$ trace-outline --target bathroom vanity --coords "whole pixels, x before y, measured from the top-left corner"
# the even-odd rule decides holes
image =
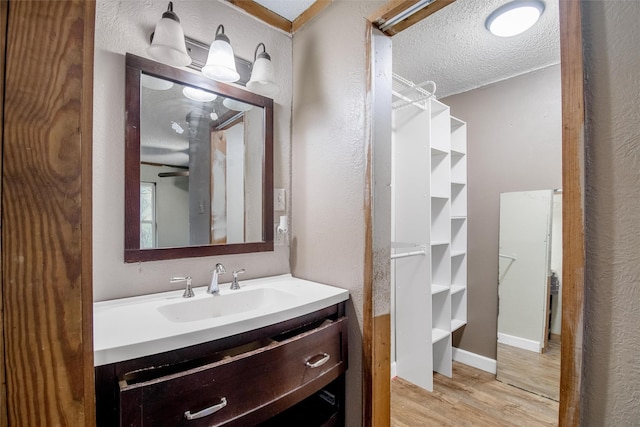
[[[181,291],[95,303],[94,316],[96,393],[98,426],[152,426],[165,425],[212,426],[293,425],[316,426],[339,426],[344,424],[344,374],[347,368],[347,320],[345,313],[346,290],[285,276],[245,281],[241,289],[234,291],[222,284],[220,295],[207,295],[202,288],[196,289],[194,298],[182,298]],[[220,301],[227,312],[215,308]]]

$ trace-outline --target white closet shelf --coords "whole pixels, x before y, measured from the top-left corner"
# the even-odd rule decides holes
[[[441,199],[448,200],[449,198],[449,196],[447,195],[438,195],[432,194],[431,197],[431,199]]]
[[[451,294],[453,295],[464,291],[466,288],[465,286],[457,285],[451,285]]]
[[[431,155],[434,156],[445,156],[450,153],[449,152],[441,148],[435,147],[431,147]]]
[[[435,242],[431,242],[431,246],[440,246],[449,245],[449,242],[447,241],[433,241]]]
[[[451,184],[453,186],[463,186],[467,184],[466,182],[459,182],[461,181],[456,182],[452,181]]]
[[[448,338],[450,333],[448,331],[436,328],[432,328],[432,344],[436,344],[438,342],[443,340],[444,339]]]
[[[466,325],[466,321],[458,319],[452,319],[451,324],[451,328],[452,332],[457,330],[461,328],[462,326]]]
[[[459,221],[463,221],[467,219],[467,217],[465,216],[452,216],[451,219],[454,220]]]
[[[431,294],[434,295],[439,293],[446,292],[449,290],[449,287],[444,285],[432,284],[431,287]]]
[[[452,251],[451,253],[451,257],[456,257],[465,255],[467,253],[464,251]]]
[[[466,154],[466,152],[462,151],[452,148],[450,153],[456,156],[465,156]]]

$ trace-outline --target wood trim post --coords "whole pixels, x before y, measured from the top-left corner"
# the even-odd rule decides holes
[[[367,129],[365,203],[366,231],[364,285],[364,319],[363,333],[365,354],[363,360],[365,368],[364,387],[365,396],[364,405],[364,426],[385,427],[390,425],[391,349],[390,342],[391,332],[389,299],[384,297],[390,293],[389,284],[391,264],[389,240],[391,233],[391,225],[389,208],[391,201],[391,170],[388,166],[391,159],[391,147],[389,143],[391,136],[391,81],[388,79],[391,73],[391,38],[369,24],[366,30],[365,40],[368,47],[366,56],[368,101],[367,106]]]
[[[4,310],[3,303],[3,266],[0,262],[0,427],[8,427],[7,397],[6,392],[5,358],[4,355],[5,351],[3,325]],[[0,99],[4,99],[5,63],[7,23],[8,13],[8,1],[4,0],[0,0]],[[0,128],[4,128],[4,108],[2,108],[2,113],[0,113]],[[0,153],[3,153],[3,137],[0,141]],[[2,157],[0,154],[0,172],[2,169]],[[2,185],[0,185],[0,199],[2,195]],[[0,245],[0,259],[2,259],[2,249]],[[2,224],[0,220],[0,233],[2,230]]]
[[[91,195],[93,50],[95,3],[82,0],[65,0],[52,2],[9,1],[8,8],[2,163],[2,285],[7,403],[8,425],[58,425],[95,426],[92,323],[92,216]]]
[[[585,120],[583,61],[580,0],[562,0],[560,5],[561,71],[562,87],[563,161],[563,258],[561,368],[559,418],[559,427],[580,426],[583,354],[584,273],[585,255],[584,222],[584,131]]]

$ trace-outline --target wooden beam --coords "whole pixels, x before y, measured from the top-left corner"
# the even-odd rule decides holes
[[[92,324],[92,216],[91,195],[93,48],[95,3],[82,0],[65,0],[52,2],[11,1],[8,13],[4,99],[2,193],[2,258],[3,312],[8,421],[10,425],[58,425],[95,426]]]
[[[374,392],[372,397],[373,417],[373,427],[389,427],[391,416],[390,410],[391,394],[391,345],[390,341],[391,333],[391,327],[390,314],[374,317],[373,332],[374,339],[373,344],[373,376],[372,380]]]
[[[4,344],[3,321],[4,316],[3,303],[3,282],[2,265],[0,262],[0,427],[8,427],[7,399],[6,390],[5,357],[4,358],[5,348]],[[4,72],[5,68],[6,36],[7,31],[8,5],[8,1],[0,1],[0,99],[4,99],[4,83],[5,79]],[[0,128],[4,127],[3,109],[0,113]],[[0,138],[0,153],[2,153],[3,142]],[[2,157],[0,154],[0,172],[2,169]],[[2,187],[0,184],[0,199],[2,195]],[[2,259],[2,249],[0,246],[0,259]],[[0,220],[0,232],[2,228],[2,224]]]
[[[563,240],[562,331],[559,427],[579,426],[582,409],[580,396],[583,365],[582,347],[583,342],[584,286],[585,242],[584,233],[584,148],[585,114],[583,76],[582,38],[580,0],[560,1],[560,26],[563,144]]]
[[[392,0],[373,13],[369,18],[370,22],[386,34],[392,36],[408,28],[456,1],[454,0],[436,0],[420,9],[408,17],[388,28],[383,29],[388,21],[399,15],[417,4],[419,0]]]
[[[295,33],[297,31],[331,4],[333,0],[317,0],[306,10],[298,17],[293,21],[292,26],[292,33]]]
[[[438,0],[420,10],[389,28],[384,31],[388,35],[392,36],[410,27],[456,1],[457,0]]]
[[[292,33],[293,25],[290,21],[275,13],[256,2],[252,0],[225,0],[249,14],[266,23],[288,33]]]
[[[419,0],[391,0],[384,5],[378,9],[369,17],[369,21],[373,23],[377,26],[383,24],[395,16],[396,16],[418,3]]]

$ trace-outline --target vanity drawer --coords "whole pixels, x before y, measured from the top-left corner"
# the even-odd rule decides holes
[[[124,380],[120,382],[121,426],[156,426],[160,425],[181,426],[250,426],[265,420],[312,394],[319,388],[334,380],[346,370],[345,349],[346,322],[343,318],[335,321],[327,321],[314,329],[289,337],[276,337],[268,345],[187,370],[133,384]],[[211,414],[188,420],[185,413],[194,414],[215,406],[220,408]]]

